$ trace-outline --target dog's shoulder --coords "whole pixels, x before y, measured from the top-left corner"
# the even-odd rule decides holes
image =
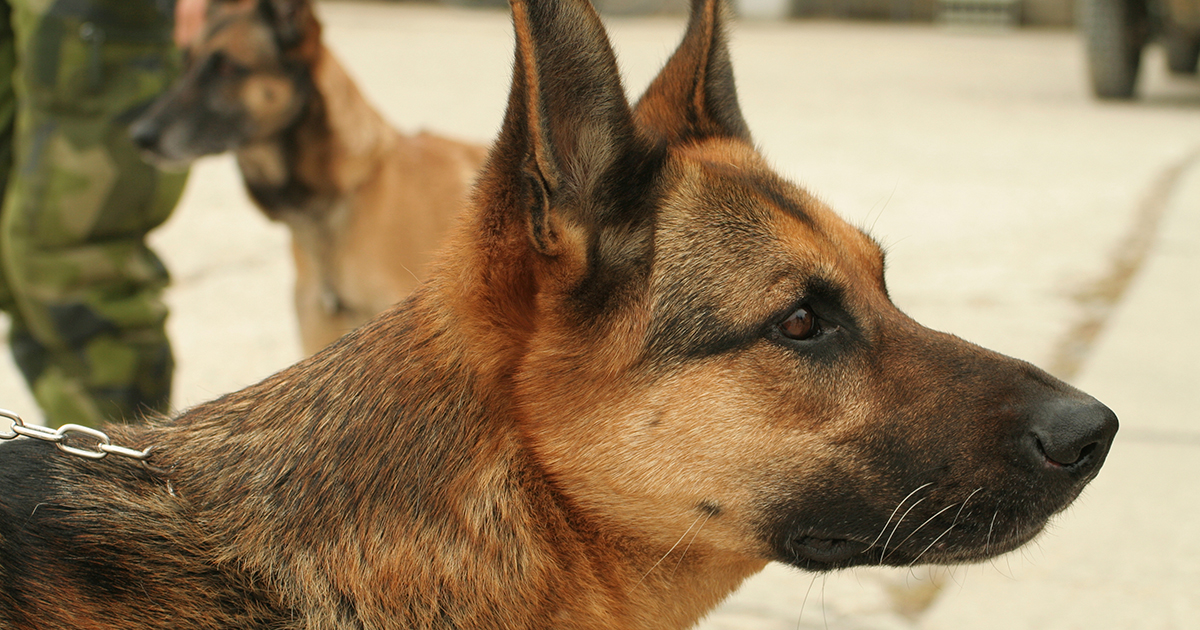
[[[61,479],[61,473],[55,463],[56,450],[53,444],[29,439],[17,439],[12,441],[0,443],[0,522],[0,537],[6,540],[10,538],[12,529],[20,526],[20,519],[30,517],[43,502],[54,492],[54,488]]]
[[[47,442],[19,438],[8,442],[0,442],[0,590],[4,591],[0,601],[0,627],[22,628],[17,611],[22,608],[22,604],[35,598],[37,592],[60,584],[59,563],[52,559],[62,547],[61,530],[42,518],[50,516],[52,511],[46,509],[53,501],[64,479],[55,445]]]
[[[30,439],[18,439],[0,444],[0,565],[12,566],[21,564],[24,557],[58,555],[66,549],[73,548],[81,541],[103,533],[112,525],[107,519],[94,517],[114,504],[97,503],[90,498],[93,488],[99,495],[122,496],[111,487],[122,478],[111,474],[114,467],[141,469],[135,464],[85,459],[60,452],[52,443]]]
[[[219,566],[186,500],[175,492],[167,479],[136,462],[122,458],[88,459],[59,452],[52,443],[18,438],[10,442],[0,442],[0,628],[78,627],[77,619],[122,619],[121,627],[133,630],[168,627],[272,628],[291,615],[270,588],[256,588],[240,569]]]

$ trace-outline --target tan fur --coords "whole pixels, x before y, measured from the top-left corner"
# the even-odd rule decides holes
[[[393,129],[367,102],[329,51],[322,46],[313,71],[317,91],[325,97],[328,131],[324,146],[300,144],[298,176],[315,188],[332,190],[332,207],[320,217],[298,212],[281,217],[292,230],[296,272],[296,306],[305,352],[313,353],[409,294],[424,277],[438,244],[453,224],[484,156],[484,149],[426,132],[406,136]]]

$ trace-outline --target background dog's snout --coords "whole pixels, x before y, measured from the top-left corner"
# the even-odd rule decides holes
[[[1040,406],[1034,413],[1030,429],[1030,448],[1034,449],[1037,457],[1059,466],[1081,471],[1093,469],[1103,460],[1118,429],[1118,418],[1109,408],[1095,400],[1082,401],[1068,398],[1057,398]]]
[[[140,149],[148,151],[154,149],[157,145],[161,131],[159,125],[152,120],[143,118],[137,120],[130,126],[129,133],[131,139],[134,145]]]

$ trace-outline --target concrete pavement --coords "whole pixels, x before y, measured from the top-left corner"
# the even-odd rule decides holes
[[[962,572],[960,586],[951,586],[919,627],[930,630],[1039,628],[1054,629],[1135,628],[1139,630],[1177,630],[1200,627],[1200,485],[1200,355],[1200,335],[1195,331],[1200,309],[1200,170],[1194,163],[1178,182],[1166,205],[1157,240],[1076,379],[1079,386],[1100,396],[1120,415],[1122,428],[1104,470],[1079,501],[1058,519],[1053,529],[1028,551],[1014,555],[1011,566]]]
[[[782,172],[821,195],[853,223],[865,226],[889,247],[889,285],[896,303],[922,322],[1044,366],[1055,366],[1121,414],[1123,428],[1107,467],[1082,498],[1033,546],[987,565],[939,573],[866,570],[814,577],[773,565],[701,625],[705,629],[753,630],[801,628],[872,629],[1195,628],[1200,615],[1199,488],[1189,480],[1200,477],[1200,422],[1195,422],[1200,371],[1200,293],[1200,165],[1188,158],[1200,145],[1200,86],[1167,78],[1157,52],[1151,53],[1141,103],[1098,104],[1087,96],[1081,53],[1072,33],[1055,31],[970,32],[918,26],[813,22],[744,22],[733,33],[733,57],[746,117],[757,140]],[[267,222],[247,203],[231,160],[219,157],[197,165],[181,208],[153,240],[174,274],[171,327],[179,365],[175,403],[181,409],[254,381],[300,357],[289,295],[291,274],[286,231]],[[402,129],[429,128],[480,141],[487,141],[499,126],[509,75],[511,36],[507,14],[419,5],[333,2],[320,6],[328,39],[378,106]],[[682,18],[610,18],[610,29],[631,92],[645,85],[682,34]],[[1156,239],[1124,292],[1091,290],[1111,286],[1131,237],[1155,215],[1146,207],[1163,211]],[[37,413],[8,359],[0,360],[0,404],[36,419]],[[1061,361],[1072,339],[1084,339],[1078,362]],[[1089,321],[1103,324],[1098,338],[1079,334]],[[1159,186],[1174,165],[1178,176]]]

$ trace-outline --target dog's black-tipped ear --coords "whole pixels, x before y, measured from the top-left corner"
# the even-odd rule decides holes
[[[545,255],[561,253],[564,226],[580,227],[589,238],[596,226],[621,222],[622,215],[636,210],[628,202],[646,176],[650,150],[643,136],[639,135],[619,75],[616,60],[598,14],[587,0],[511,0],[516,42],[513,82],[502,130],[490,158],[485,178],[501,182],[511,196],[506,205],[522,209],[533,247]]]
[[[316,26],[313,10],[310,0],[258,0],[258,9],[268,23],[272,24],[274,33],[280,47],[284,50],[295,48],[306,41],[306,30]]]
[[[727,10],[722,0],[692,0],[688,27],[681,44],[638,102],[634,112],[639,125],[670,143],[714,137],[729,137],[750,140],[750,133],[741,113],[724,28]]]

